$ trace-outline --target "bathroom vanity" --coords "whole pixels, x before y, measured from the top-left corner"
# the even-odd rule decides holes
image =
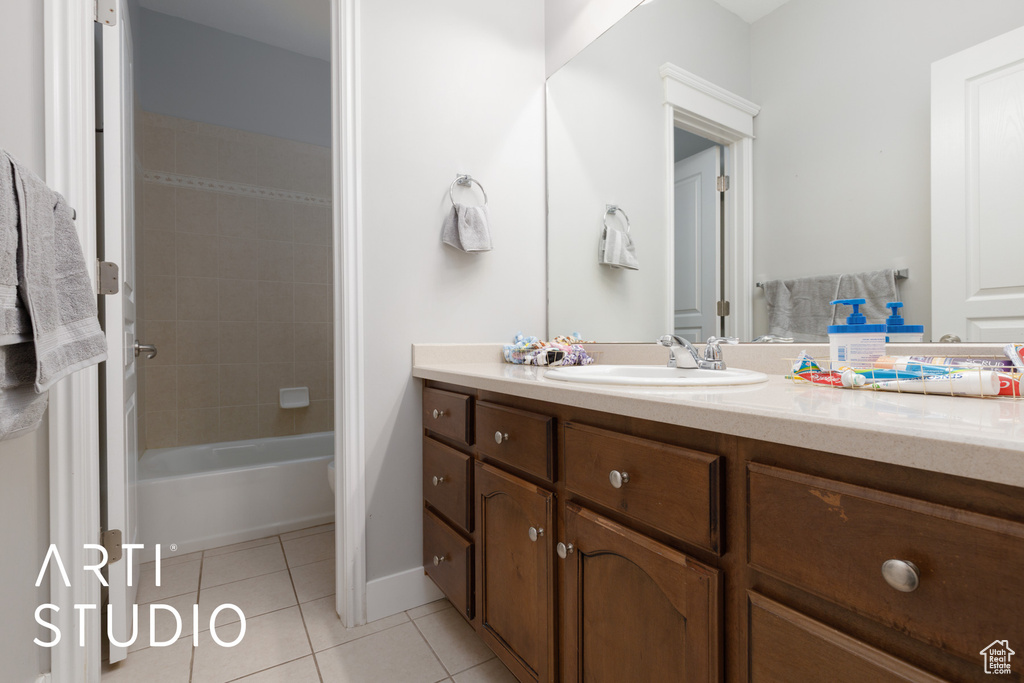
[[[765,682],[961,681],[985,679],[983,649],[996,640],[1008,640],[1010,649],[1024,647],[1024,403],[854,392],[794,384],[777,375],[758,387],[674,390],[575,386],[544,379],[544,368],[505,365],[485,354],[475,362],[445,356],[436,349],[416,353],[413,374],[423,380],[424,570],[520,681],[748,681]],[[1008,680],[1020,681],[1024,666],[1014,659]]]

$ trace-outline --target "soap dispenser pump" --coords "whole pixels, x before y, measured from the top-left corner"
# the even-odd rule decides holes
[[[870,368],[877,359],[885,354],[886,324],[867,324],[866,317],[860,312],[859,307],[867,302],[862,299],[845,299],[831,301],[832,305],[843,304],[852,306],[853,310],[846,320],[846,324],[828,325],[832,371],[844,368]]]
[[[923,342],[923,338],[924,330],[923,325],[913,325],[905,324],[904,318],[900,314],[899,308],[903,307],[902,302],[890,302],[885,305],[891,310],[891,314],[886,320],[886,342],[905,342],[909,343],[918,342]]]

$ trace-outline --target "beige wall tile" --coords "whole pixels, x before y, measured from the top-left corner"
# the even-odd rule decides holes
[[[172,276],[176,274],[176,233],[169,231],[147,230],[140,231],[142,235],[141,245],[137,243],[136,248],[141,247],[141,259],[137,265],[139,274],[166,276]],[[140,318],[143,311],[139,311]]]
[[[184,232],[208,234],[216,234],[218,227],[218,217],[217,208],[219,195],[213,192],[181,188],[175,188],[175,229],[179,232]]]
[[[220,357],[220,363],[224,364],[239,363],[257,363],[258,356],[257,322],[221,322],[219,327],[221,344]]]
[[[293,225],[293,205],[289,202],[274,200],[260,200],[257,210],[257,236],[261,239],[280,241],[291,241]]]
[[[148,448],[159,448],[172,447],[178,445],[177,438],[177,423],[178,411],[146,412],[146,439]]]
[[[333,399],[334,393],[333,362],[300,362],[296,361],[295,366],[295,386],[308,386],[311,401]],[[296,354],[296,358],[307,358],[304,352]]]
[[[177,364],[177,321],[166,321],[144,320],[144,336],[140,336],[140,342],[155,345],[158,351],[157,356],[152,359],[142,359],[149,368]]]
[[[331,289],[328,285],[320,284],[296,283],[294,287],[294,319],[298,322],[329,322],[332,318],[332,294]]]
[[[333,323],[294,323],[292,326],[294,333],[296,354],[295,355],[296,360],[301,359],[307,361],[327,362],[333,359]]]
[[[257,147],[257,181],[260,186],[285,189],[291,189],[291,182],[289,178],[292,168],[290,142],[278,138],[262,137]]]
[[[321,400],[319,401],[311,401],[309,407],[295,410],[295,429],[297,434],[306,434],[333,430],[334,420],[334,400]]]
[[[294,387],[294,363],[260,363],[259,368],[259,403],[280,406],[280,389]]]
[[[175,172],[175,131],[167,128],[146,127],[143,133],[143,140],[142,159],[144,168],[153,171]]]
[[[258,267],[259,280],[291,282],[295,280],[295,273],[293,267],[293,245],[289,242],[283,242],[259,240]]]
[[[215,177],[222,180],[230,181],[248,184],[256,184],[258,180],[257,175],[257,156],[256,145],[246,140],[236,139],[221,139],[217,146],[217,168]]]
[[[143,280],[146,316],[149,320],[158,321],[176,320],[177,315],[177,287],[176,278],[167,276],[145,276]]]
[[[257,405],[220,407],[220,424],[218,441],[232,441],[258,438],[259,426],[258,420],[259,410]]]
[[[178,321],[177,326],[177,340],[178,362],[183,365],[192,364],[215,364],[219,362],[219,327],[220,323],[204,321]]]
[[[204,277],[217,277],[219,238],[215,235],[184,233],[176,233],[176,272],[177,276]]]
[[[192,445],[216,442],[219,432],[219,407],[188,409],[178,411],[178,445]]]
[[[219,374],[216,370],[203,365],[183,365],[177,367],[178,389],[178,402],[177,409],[181,410],[214,407],[220,407],[220,393]]]
[[[145,391],[141,393],[144,398],[146,411],[152,412],[173,410],[177,410],[177,375],[175,366],[156,366],[146,368]]]
[[[141,227],[145,230],[164,231],[173,231],[175,223],[175,188],[150,182],[144,182],[142,190],[143,206],[143,223]]]
[[[293,218],[294,230],[293,242],[300,243],[322,245],[330,245],[330,208],[323,206],[296,205]]]
[[[324,284],[328,283],[331,264],[331,252],[322,245],[294,244],[294,265],[295,283],[313,283]]]
[[[294,318],[294,286],[290,283],[268,282],[260,282],[258,286],[258,320],[262,322],[292,322]]]
[[[175,142],[175,169],[178,174],[197,176],[205,178],[212,178],[216,177],[218,166],[218,137],[189,132],[177,131]]]
[[[251,405],[255,406],[258,402],[258,366],[254,364],[223,364],[219,366],[220,378],[220,407]],[[255,411],[254,413],[253,423],[255,426]]]
[[[210,277],[179,277],[177,279],[177,321],[216,321],[219,317],[218,292],[218,279]]]
[[[257,236],[257,220],[259,204],[259,200],[249,197],[222,194],[217,196],[217,208],[218,234],[228,237],[246,237],[253,238]]]
[[[258,326],[258,356],[260,364],[292,362],[295,357],[294,323],[266,323],[260,322]]]
[[[220,279],[219,284],[219,313],[221,321],[257,321],[257,281],[246,280]]]
[[[285,436],[294,434],[294,418],[293,411],[281,409],[277,403],[270,405],[259,405],[259,438],[278,436]]]
[[[256,280],[258,273],[258,240],[254,239],[220,237],[218,252],[218,276],[222,278]]]

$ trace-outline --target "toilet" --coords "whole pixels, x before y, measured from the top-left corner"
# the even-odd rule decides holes
[[[328,463],[327,472],[327,476],[329,485],[333,494],[335,491],[335,462],[333,459]]]

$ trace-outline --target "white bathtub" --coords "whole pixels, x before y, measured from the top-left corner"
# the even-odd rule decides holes
[[[163,557],[207,549],[334,521],[334,498],[327,480],[327,464],[333,459],[334,431],[314,434],[147,450],[139,462],[137,487],[139,538],[145,544],[144,561],[152,558],[154,544],[161,544]],[[176,543],[176,551],[167,549]]]

